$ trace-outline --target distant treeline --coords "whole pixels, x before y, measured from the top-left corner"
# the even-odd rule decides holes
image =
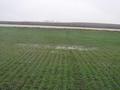
[[[67,22],[69,23],[65,22],[67,23],[61,22],[25,22],[11,21],[0,21],[0,24],[8,24],[21,25],[36,25],[49,26],[62,26],[75,27],[82,27],[95,28],[105,28],[116,29],[120,29],[120,24],[111,24],[97,23],[88,23],[76,22],[78,23],[74,22]]]

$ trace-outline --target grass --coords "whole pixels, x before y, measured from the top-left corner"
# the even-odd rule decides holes
[[[0,28],[0,90],[120,90],[120,32],[98,31],[93,31],[75,30],[53,29],[28,28]],[[68,47],[77,46],[83,48],[83,50],[71,49],[56,49],[57,46]],[[97,48],[92,50],[93,49],[84,50],[84,48],[94,48],[92,47]]]

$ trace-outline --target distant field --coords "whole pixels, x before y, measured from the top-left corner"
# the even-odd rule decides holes
[[[0,27],[0,90],[120,90],[120,32],[100,31],[78,30],[61,29],[57,29],[23,28],[4,28]]]
[[[22,25],[18,24],[20,25],[10,24],[0,24],[0,27],[16,27],[21,28],[19,27],[28,28],[41,28],[54,29],[62,29],[66,30],[64,29],[76,30],[74,29],[78,30],[82,29],[83,30],[95,30],[108,31],[120,31],[120,29],[110,28],[98,28],[92,27],[94,28],[90,27],[78,27],[74,26],[76,27],[72,26],[53,26],[39,25]]]

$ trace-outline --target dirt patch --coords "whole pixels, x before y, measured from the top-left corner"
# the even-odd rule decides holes
[[[22,47],[27,47],[40,48],[50,49],[63,50],[76,50],[83,51],[94,50],[98,49],[96,47],[92,47],[78,46],[74,46],[76,45],[72,46],[70,46],[66,45],[68,46],[62,45],[58,45],[54,46],[50,45],[46,45],[34,44],[28,44],[20,43],[16,45]]]
[[[76,50],[85,51],[98,49],[94,47],[89,47],[77,46],[58,46],[54,49],[58,49],[69,50]]]

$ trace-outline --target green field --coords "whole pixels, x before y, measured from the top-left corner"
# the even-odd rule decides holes
[[[0,90],[120,90],[120,32],[100,31],[81,30],[53,29],[28,28],[2,28],[1,26],[0,31]]]

